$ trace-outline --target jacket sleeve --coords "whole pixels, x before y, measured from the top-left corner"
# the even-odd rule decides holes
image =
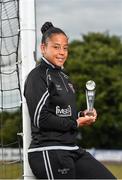
[[[77,129],[77,123],[76,121],[71,119],[71,117],[60,117],[55,114],[49,110],[48,105],[49,100],[50,96],[48,90],[46,82],[40,76],[38,80],[32,77],[27,79],[25,86],[24,94],[27,102],[29,112],[31,120],[34,126],[38,127],[41,131],[41,129],[46,130],[64,131],[68,131],[72,129]]]

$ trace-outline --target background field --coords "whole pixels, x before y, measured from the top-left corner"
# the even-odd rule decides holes
[[[102,163],[115,175],[118,179],[122,179],[122,163],[116,163],[112,162],[114,163],[104,162]]]
[[[17,163],[18,164],[12,164],[14,165],[10,164],[10,165],[8,164],[5,169],[4,167],[1,163],[0,166],[0,179],[16,179],[20,178],[19,179],[23,178],[22,175],[23,174],[22,171],[22,165]],[[122,179],[122,163],[117,163],[101,162],[118,178],[118,179]]]

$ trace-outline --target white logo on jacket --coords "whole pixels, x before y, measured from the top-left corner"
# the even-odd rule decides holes
[[[56,89],[60,91],[62,90],[62,88],[60,84],[56,84]]]
[[[73,93],[75,93],[75,91],[73,85],[70,83],[68,83],[69,86]]]
[[[68,107],[65,109],[61,108],[60,106],[56,106],[56,115],[60,116],[61,117],[67,117],[72,115],[71,110],[71,106],[69,104]]]

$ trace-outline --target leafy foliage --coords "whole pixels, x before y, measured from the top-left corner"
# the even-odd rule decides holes
[[[9,147],[9,146],[12,147],[17,147],[15,146],[19,147],[18,146],[17,140],[18,141],[17,133],[20,133],[22,130],[22,120],[21,115],[19,111],[15,111],[17,112],[3,112],[0,114],[1,120],[0,133],[1,139],[1,143],[2,141],[1,145]]]
[[[98,119],[96,123],[90,127],[84,127],[79,131],[82,131],[82,135],[83,139],[78,142],[83,146],[89,148],[93,147],[98,148],[111,148],[113,149],[122,148],[121,133],[122,135],[122,42],[118,36],[111,36],[106,33],[88,33],[87,35],[83,35],[82,40],[77,40],[71,42],[69,48],[69,58],[66,64],[66,68],[73,82],[76,89],[78,110],[82,110],[86,108],[85,89],[85,85],[86,81],[91,79],[95,81],[97,86],[96,89],[95,107],[98,113]]]

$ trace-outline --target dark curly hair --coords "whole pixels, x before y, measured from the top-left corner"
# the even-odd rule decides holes
[[[42,25],[41,30],[42,34],[42,38],[41,42],[44,43],[46,43],[47,39],[53,35],[54,34],[63,34],[68,38],[64,31],[59,28],[52,26],[54,25],[50,22],[46,22]]]

